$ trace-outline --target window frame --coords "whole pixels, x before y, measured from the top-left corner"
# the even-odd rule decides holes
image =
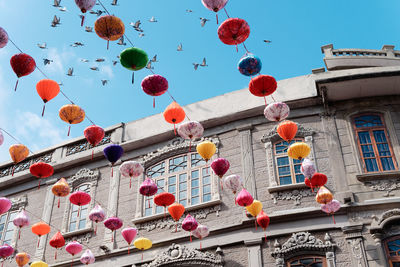
[[[319,255],[303,255],[295,257],[289,259],[286,261],[286,265],[287,267],[291,267],[291,263],[296,260],[311,258],[317,258],[322,259],[322,267],[328,267],[328,263],[327,262],[326,257]]]
[[[77,205],[70,203],[69,213],[68,220],[67,228],[67,232],[71,232],[80,231],[88,228],[88,221],[89,216],[90,208],[91,203],[87,204],[87,211],[85,221],[85,226],[81,229],[79,228],[80,222],[83,219],[81,218],[82,212],[82,207],[84,206],[76,206],[78,207],[77,211],[79,215],[79,219],[75,222],[75,227],[77,227],[73,230],[69,230],[71,229],[71,225],[72,213],[74,212],[73,207]],[[80,191],[84,190],[79,190],[82,186],[87,186],[87,189],[83,192],[85,192],[91,195],[91,183],[82,183],[75,187],[72,192]]]
[[[11,209],[5,213],[1,214],[0,217],[6,216],[5,222],[4,223],[4,227],[2,231],[0,233],[0,241],[1,245],[4,245],[4,240],[8,225],[11,224],[13,228],[10,232],[12,231],[12,236],[10,240],[9,241],[8,245],[13,246],[15,246],[12,244],[14,244],[16,240],[15,241],[16,231],[14,231],[18,228],[13,224],[13,220],[10,220],[11,216],[11,214],[13,214],[17,215],[20,211],[21,210],[13,210]]]
[[[398,256],[390,256],[390,254],[388,246],[388,242],[399,239],[400,241],[400,235],[396,235],[389,238],[384,241],[385,253],[386,259],[389,264],[390,267],[394,266],[393,265],[393,260],[396,260],[394,261],[395,263],[399,262],[400,264],[400,255]]]
[[[393,149],[392,144],[385,121],[385,119],[382,113],[370,112],[366,113],[358,113],[351,116],[351,126],[356,140],[356,144],[362,167],[363,173],[373,173],[388,172],[397,171],[398,167],[396,157]],[[381,155],[380,157],[379,152],[373,132],[377,130],[381,130],[384,132],[391,156],[392,161],[394,166],[394,170],[383,170],[381,160]],[[358,135],[359,132],[368,132],[371,140],[371,144],[375,155],[374,159],[375,159],[378,167],[378,171],[368,171],[365,163],[365,159],[363,155],[359,136]],[[357,127],[355,121],[357,118],[363,116],[379,116],[382,122],[382,126]]]

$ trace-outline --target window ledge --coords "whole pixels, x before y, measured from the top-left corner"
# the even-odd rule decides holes
[[[199,209],[217,205],[222,203],[223,202],[219,199],[215,200],[214,200],[204,203],[203,203],[185,208],[185,212]],[[131,220],[131,222],[135,224],[140,223],[138,224],[142,223],[155,220],[157,219],[164,218],[164,213],[159,213],[161,214],[152,215],[144,217],[134,218],[136,219]]]
[[[365,182],[374,180],[385,179],[393,179],[400,178],[400,171],[390,171],[388,172],[382,172],[370,173],[360,174],[356,175],[356,178],[361,182]]]
[[[91,226],[90,228],[87,228],[73,231],[65,233],[62,234],[64,238],[68,238],[81,235],[91,232],[95,231],[94,230]]]
[[[269,193],[272,193],[281,191],[292,190],[298,189],[309,188],[303,183],[297,183],[295,184],[284,185],[269,187],[267,189]]]

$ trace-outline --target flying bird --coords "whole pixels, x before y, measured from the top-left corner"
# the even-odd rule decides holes
[[[48,65],[49,64],[54,61],[46,58],[43,58],[44,65]]]
[[[81,59],[81,63],[82,62],[86,63],[90,61],[87,59]]]
[[[73,76],[73,70],[74,72],[73,68],[69,68],[67,74],[69,76]]]
[[[53,7],[59,7],[60,6],[61,0],[54,0],[53,5]]]
[[[149,21],[150,22],[154,23],[155,22],[159,22],[154,18],[156,17],[152,16]]]
[[[51,27],[55,27],[60,24],[60,18],[55,15],[51,23]]]
[[[193,63],[195,71],[196,69],[197,71],[199,64],[197,63]]]
[[[130,24],[135,30],[139,32],[143,32],[144,31],[140,28],[141,22],[139,19],[138,21],[134,22],[136,23],[130,22]]]
[[[99,68],[97,67],[90,67],[91,70],[95,71],[99,71]]]
[[[116,6],[118,1],[119,0],[113,0],[111,4],[111,5]]]
[[[98,16],[101,16],[103,12],[102,10],[96,10],[98,11],[90,10],[89,12],[90,14],[94,14]]]
[[[183,48],[181,43],[180,43],[177,48],[177,51],[183,51]]]
[[[124,36],[121,36],[121,37],[118,42],[117,44],[120,45],[124,45],[125,47],[126,43],[124,41]]]
[[[58,9],[63,12],[66,12],[67,10],[67,8],[65,7],[59,7]]]
[[[207,21],[209,21],[209,19],[204,18],[200,17],[200,22],[202,27],[204,27]]]
[[[141,32],[142,33],[137,34],[140,36],[138,37],[144,37],[145,35],[145,34]]]
[[[269,40],[263,40],[266,44],[267,42],[267,44],[273,42]]]
[[[47,46],[46,42],[42,43],[43,44],[38,43],[37,46],[41,49],[46,49],[47,47]]]
[[[203,60],[201,64],[200,65],[201,67],[205,67],[209,65],[206,64],[206,58],[203,58]]]
[[[94,61],[97,62],[103,62],[106,60],[103,58],[98,58]]]
[[[114,60],[112,61],[113,65],[114,66],[119,62]]]
[[[151,63],[152,65],[152,61],[149,61],[146,66],[146,69],[150,69],[150,70],[155,68],[153,67],[152,67]]]
[[[74,42],[74,43],[69,46],[73,46],[72,47],[84,46],[84,44],[80,42]]]
[[[187,14],[188,13],[192,13],[193,11],[189,9],[186,9]]]
[[[154,62],[158,62],[157,59],[157,55],[156,55],[149,61]]]
[[[60,86],[63,86],[63,82],[57,84]]]
[[[103,86],[105,86],[108,82],[110,80],[101,80]]]
[[[93,28],[89,26],[85,26],[85,31],[88,32],[93,32]]]

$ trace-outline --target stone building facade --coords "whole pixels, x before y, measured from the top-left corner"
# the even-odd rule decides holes
[[[280,81],[274,99],[287,103],[292,108],[289,118],[300,126],[295,140],[303,140],[313,148],[310,157],[315,161],[318,171],[328,175],[328,187],[342,204],[342,208],[335,216],[336,224],[323,212],[315,201],[315,193],[305,186],[299,170],[299,163],[286,158],[282,149],[285,145],[276,133],[276,123],[267,121],[263,115],[263,100],[253,96],[245,89],[229,93],[186,106],[185,110],[205,127],[204,139],[211,140],[218,148],[215,157],[224,157],[230,161],[231,167],[228,174],[240,174],[249,192],[262,203],[271,220],[264,239],[264,230],[254,228],[254,218],[246,216],[243,208],[235,205],[234,196],[230,191],[221,188],[218,179],[194,151],[197,142],[190,143],[175,136],[169,124],[165,123],[161,114],[107,128],[104,140],[94,150],[94,157],[83,136],[37,153],[15,167],[15,174],[11,177],[12,162],[4,163],[0,168],[0,192],[14,201],[11,210],[0,218],[1,240],[55,267],[71,266],[71,256],[63,250],[58,252],[58,259],[54,260],[55,249],[47,244],[58,228],[67,240],[79,240],[96,255],[94,266],[228,266],[237,267],[248,266],[367,267],[400,265],[400,51],[396,51],[393,46],[384,46],[382,50],[336,49],[329,45],[322,47],[326,68],[316,69],[311,74]],[[138,194],[138,188],[145,176],[134,180],[130,189],[129,179],[119,176],[118,167],[125,160],[136,160],[143,163],[146,175],[152,177],[162,189],[173,193],[187,207],[186,211],[211,229],[210,236],[201,241],[196,239],[189,243],[189,234],[178,227],[176,233],[173,219],[163,214],[163,210],[152,206],[152,202]],[[139,228],[139,236],[153,240],[153,248],[142,252],[132,248],[128,255],[128,246],[118,231],[112,241],[112,233],[99,224],[96,235],[96,226],[86,218],[88,211],[97,203],[101,204],[109,216],[119,216],[125,224]],[[91,194],[92,202],[78,212],[65,198],[61,198],[60,208],[56,207],[58,199],[51,193],[51,187],[60,177],[65,177],[73,189],[85,190]],[[22,228],[20,240],[11,219],[22,208],[26,209],[33,223],[43,220],[54,226],[49,235],[40,237],[38,246],[36,236],[27,228]],[[28,170],[31,163],[41,160],[51,163],[56,173],[41,183],[40,189]],[[102,149],[109,143],[121,144],[125,152],[110,176],[111,167],[102,154]],[[79,257],[73,257],[74,267],[79,265]]]

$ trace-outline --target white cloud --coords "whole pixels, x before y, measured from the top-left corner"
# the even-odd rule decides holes
[[[114,75],[112,67],[109,65],[104,65],[100,67],[100,73],[102,76],[106,76],[107,77],[103,77],[106,78],[110,79],[114,77]]]
[[[64,47],[61,52],[56,48],[50,48],[49,47],[48,52],[46,57],[51,60],[54,60],[48,65],[46,65],[46,70],[49,72],[60,74],[67,74],[67,69],[71,66],[67,66],[68,63],[76,56],[74,52],[70,49]]]

